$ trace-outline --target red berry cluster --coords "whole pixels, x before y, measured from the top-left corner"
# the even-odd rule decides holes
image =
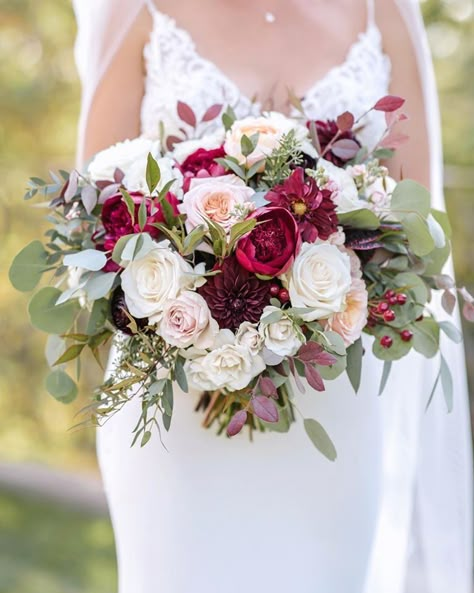
[[[385,292],[381,300],[377,302],[373,302],[369,308],[368,327],[374,327],[379,324],[389,323],[396,319],[396,313],[391,307],[395,305],[404,306],[407,301],[407,295],[404,293],[397,293],[393,290],[390,289]],[[389,348],[393,345],[393,340],[390,336],[386,335],[380,339],[380,343],[383,348]],[[404,330],[399,333],[402,340],[407,342],[411,340],[413,336],[412,332],[409,330]]]
[[[288,290],[275,283],[272,283],[270,287],[270,295],[279,299],[281,303],[285,303],[289,302],[290,298]]]

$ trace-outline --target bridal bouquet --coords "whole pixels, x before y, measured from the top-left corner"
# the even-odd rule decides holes
[[[17,289],[29,292],[45,274],[49,282],[33,296],[28,308],[33,326],[50,334],[46,355],[52,369],[45,382],[49,392],[64,403],[74,400],[78,389],[66,366],[89,349],[100,363],[99,348],[117,333],[115,365],[89,409],[98,421],[116,412],[133,397],[141,398],[142,409],[133,440],[146,444],[154,426],[169,430],[173,411],[173,385],[201,392],[197,408],[204,410],[204,426],[217,425],[219,431],[233,437],[246,425],[252,430],[288,430],[297,410],[293,389],[324,391],[326,382],[346,371],[354,388],[358,389],[363,358],[362,333],[373,337],[373,355],[385,361],[381,391],[393,362],[414,350],[432,358],[439,350],[440,330],[456,341],[461,334],[450,322],[436,320],[429,308],[432,291],[443,291],[443,306],[453,312],[457,288],[441,270],[449,255],[450,227],[445,213],[431,209],[429,191],[411,180],[393,181],[382,161],[390,157],[403,137],[393,129],[403,119],[401,98],[387,95],[369,109],[385,113],[387,127],[374,149],[363,146],[357,136],[365,121],[346,112],[334,121],[308,121],[303,115],[292,118],[273,112],[237,120],[231,108],[213,105],[199,121],[190,107],[182,102],[176,107],[183,124],[179,137],[162,134],[159,143],[143,138],[122,142],[96,155],[84,173],[60,171],[50,184],[32,177],[26,198],[46,194],[49,226],[45,241],[33,241],[16,256],[9,273]],[[313,443],[330,459],[336,459],[335,447],[317,419],[304,419],[304,426]],[[441,355],[440,375],[449,409],[452,404],[450,370]],[[466,316],[473,318],[473,298],[461,288]]]

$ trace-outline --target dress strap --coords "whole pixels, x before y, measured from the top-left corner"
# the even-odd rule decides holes
[[[153,0],[144,0],[144,2],[149,11],[152,16],[156,16],[158,13],[159,12]]]
[[[372,28],[375,24],[375,0],[367,0],[367,28]]]

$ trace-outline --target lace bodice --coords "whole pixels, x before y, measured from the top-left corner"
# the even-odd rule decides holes
[[[232,106],[238,117],[259,113],[261,106],[242,93],[235,83],[212,62],[199,54],[189,33],[178,26],[175,20],[157,10],[151,0],[147,3],[153,19],[153,26],[149,41],[143,50],[146,68],[145,93],[142,105],[141,124],[143,134],[154,138],[159,136],[160,122],[164,124],[167,134],[176,134],[183,124],[177,116],[176,107],[178,99],[190,105],[198,116],[202,116],[208,107],[216,103]],[[352,45],[343,63],[333,68],[310,88],[301,100],[307,115],[312,118],[334,118],[346,110],[350,110],[357,116],[363,113],[378,99],[387,93],[390,80],[390,61],[383,52],[381,34],[369,11],[369,22],[367,28]],[[375,113],[365,120],[365,126],[360,139],[369,145],[380,137],[384,124],[382,115]]]

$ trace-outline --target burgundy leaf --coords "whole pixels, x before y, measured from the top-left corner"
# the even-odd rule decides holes
[[[273,400],[268,398],[264,396],[258,396],[252,399],[252,407],[254,412],[257,417],[266,422],[272,422],[270,423],[278,422],[279,418],[278,410]]]
[[[70,175],[67,184],[63,193],[64,199],[66,203],[70,202],[77,192],[79,176],[76,170],[72,170]]]
[[[352,113],[347,111],[340,115],[339,115],[336,121],[338,128],[341,132],[345,132],[351,130],[354,124],[355,119]]]
[[[195,127],[197,122],[195,113],[189,105],[181,101],[178,101],[177,108],[178,115],[182,121],[191,126],[191,127]]]
[[[125,176],[124,172],[121,169],[117,168],[116,168],[114,172],[114,179],[115,183],[121,184]]]
[[[392,95],[388,95],[378,100],[373,109],[378,111],[387,112],[391,112],[395,111],[401,107],[402,107],[405,102],[403,98],[396,96]]]
[[[227,436],[234,436],[240,432],[245,424],[247,420],[247,413],[245,410],[241,410],[236,412],[229,423],[227,427]]]
[[[324,382],[320,374],[314,367],[309,364],[305,364],[305,376],[308,383],[311,387],[317,391],[321,392],[325,390]]]
[[[383,148],[396,149],[408,141],[410,137],[408,135],[396,132],[391,132],[379,143],[379,147]]]
[[[291,372],[294,377],[296,386],[301,393],[305,393],[306,391],[305,387],[300,378],[297,372],[293,358],[289,357],[288,360],[289,365],[290,369]]]
[[[259,381],[259,387],[263,395],[267,397],[277,397],[277,389],[275,385],[272,380],[268,377],[261,377]]]
[[[456,296],[449,290],[445,290],[443,293],[441,303],[445,311],[451,314],[453,313],[456,303]]]
[[[179,137],[171,135],[172,136],[168,136],[166,140],[166,146],[169,151],[172,151],[175,145],[176,144],[180,143],[182,141]]]
[[[356,141],[349,139],[342,139],[335,142],[331,147],[331,152],[336,156],[344,160],[349,160],[355,157],[359,150],[360,146]]]
[[[465,302],[463,306],[463,315],[465,319],[471,322],[474,322],[474,304],[469,302]]]
[[[210,107],[207,110],[204,115],[202,119],[202,122],[206,122],[211,121],[217,117],[220,113],[222,109],[222,104],[215,104]]]
[[[314,362],[319,365],[322,366],[330,366],[336,364],[337,360],[333,355],[325,351],[323,351],[315,358]]]
[[[311,121],[309,124],[309,128],[311,140],[311,141],[319,156],[322,152],[322,150],[319,138],[315,121]]]
[[[444,274],[440,274],[434,277],[435,284],[438,289],[449,289],[454,287],[454,282],[452,278],[448,275]]]
[[[273,367],[276,372],[280,375],[285,377],[289,376],[288,375],[283,365],[281,363]]]
[[[298,352],[297,356],[301,361],[306,362],[313,362],[316,358],[323,350],[322,346],[318,343],[309,341],[305,344],[301,346]]]

